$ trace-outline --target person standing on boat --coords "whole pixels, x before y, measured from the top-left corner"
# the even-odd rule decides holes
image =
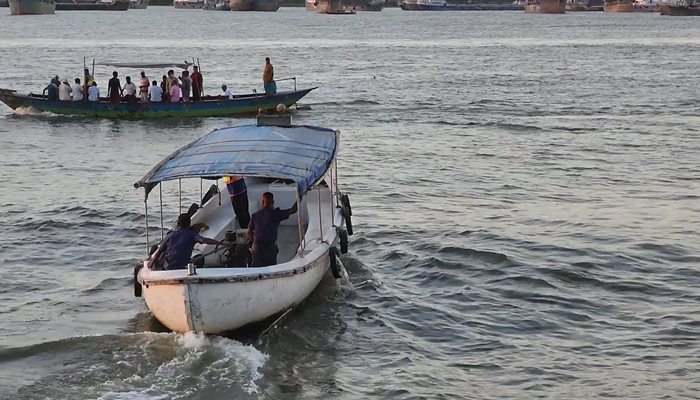
[[[46,96],[48,94],[47,98],[49,101],[53,101],[58,100],[58,86],[54,81],[53,77],[48,86],[44,90],[43,89],[42,96]]]
[[[81,84],[81,82],[79,78],[75,78],[75,82],[72,86],[71,84],[72,94],[72,101],[80,101],[84,99],[83,88]]]
[[[126,92],[126,94],[124,98],[127,102],[131,103],[137,101],[136,97],[136,93],[137,89],[135,84],[131,81],[131,79],[128,75],[125,79],[126,83],[124,87],[124,92]]]
[[[291,208],[284,210],[278,208],[274,208],[274,199],[273,194],[269,192],[264,192],[261,201],[262,208],[252,215],[248,228],[247,237],[252,243],[251,254],[252,252],[252,267],[263,267],[277,264],[277,256],[278,250],[276,243],[280,222],[289,218],[289,216],[297,212],[298,207],[296,202]]]
[[[192,81],[189,75],[189,71],[184,70],[180,79],[181,83],[182,99],[183,102],[190,102],[190,96],[192,84]]]
[[[149,95],[151,103],[152,102],[162,102],[163,93],[162,89],[159,85],[158,87],[158,83],[155,79],[152,83],[152,85],[149,90]]]
[[[274,69],[269,57],[266,57],[265,60],[266,63],[264,68],[263,77],[264,89],[266,94],[275,94],[277,90],[276,84],[274,80]]]
[[[72,90],[66,78],[63,82],[58,88],[59,90],[59,100],[64,101],[72,101]]]
[[[168,89],[167,80],[168,79],[166,75],[163,75],[162,78],[160,85],[162,96],[161,102],[166,102],[169,100],[169,96],[167,90]]]
[[[85,68],[84,71],[84,88],[83,92],[86,97],[90,87],[92,87],[92,83],[95,83],[94,79],[90,73],[89,69]]]
[[[234,96],[232,91],[231,91],[225,84],[221,86],[221,88],[223,92],[223,96],[230,100],[233,100]]]
[[[176,103],[180,102],[181,92],[181,90],[177,78],[173,77],[173,80],[171,81],[170,94],[170,102],[172,103]]]
[[[119,103],[121,100],[121,95],[123,94],[123,90],[120,81],[118,77],[118,73],[114,70],[113,76],[108,82],[108,97],[110,103]]]
[[[227,187],[233,209],[241,229],[247,229],[250,221],[249,204],[247,193],[247,187],[244,178],[240,176],[224,176],[224,182]]]
[[[157,250],[149,260],[148,267],[152,268],[162,255],[164,255],[163,269],[167,270],[186,269],[191,257],[194,246],[197,243],[220,245],[222,242],[209,238],[203,237],[198,233],[190,229],[191,219],[188,214],[180,214],[177,221],[177,228],[169,233],[165,238]]]
[[[193,66],[193,72],[190,77],[192,85],[192,97],[193,101],[200,101],[203,94],[203,77],[199,70],[198,66]]]
[[[149,80],[144,71],[141,71],[140,74],[141,78],[140,79],[140,85],[139,90],[140,98],[142,103],[146,103],[148,102],[149,94]]]

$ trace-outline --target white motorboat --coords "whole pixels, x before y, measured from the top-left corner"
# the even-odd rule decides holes
[[[195,246],[192,260],[187,269],[160,270],[155,266],[151,269],[145,260],[134,269],[135,296],[143,296],[152,314],[167,327],[177,332],[192,331],[210,333],[230,331],[280,314],[303,301],[316,287],[329,269],[337,279],[343,273],[338,254],[347,251],[347,234],[352,234],[351,211],[348,197],[339,191],[336,160],[339,132],[330,129],[307,126],[263,126],[249,125],[215,130],[178,150],[157,165],[134,186],[145,188],[146,222],[146,245],[150,255],[155,250],[148,233],[151,219],[158,218],[148,213],[148,199],[154,188],[159,187],[161,233],[159,241],[166,235],[163,223],[162,181],[178,181],[181,211],[183,180],[199,180],[198,202],[189,207],[193,229],[198,229],[203,236],[226,241],[224,246],[199,244]],[[249,267],[245,230],[239,228],[222,176],[244,176],[246,181],[251,215],[259,209],[259,200],[263,192],[273,192],[276,207],[289,208],[298,201],[299,211],[281,224],[278,233],[278,264],[265,267]],[[214,182],[205,195],[201,189],[207,179]]]

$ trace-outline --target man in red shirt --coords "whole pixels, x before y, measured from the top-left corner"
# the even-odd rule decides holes
[[[199,71],[198,65],[193,67],[193,72],[190,76],[192,83],[192,100],[197,101],[201,100],[201,97],[203,93],[203,79],[202,75]]]

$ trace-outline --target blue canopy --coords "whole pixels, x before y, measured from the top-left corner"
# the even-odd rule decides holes
[[[295,126],[287,127],[247,125],[219,129],[209,133],[181,148],[159,163],[134,186],[146,188],[146,196],[158,182],[183,178],[233,176],[263,177],[292,180],[297,183],[300,194],[306,192],[326,174],[336,154],[337,148],[337,132],[331,129],[308,126]]]

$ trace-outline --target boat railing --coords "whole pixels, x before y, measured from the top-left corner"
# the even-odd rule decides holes
[[[297,89],[297,82],[296,77],[288,77],[290,78],[285,78],[275,79],[275,82],[287,81],[291,81],[290,80],[294,82],[294,90],[296,93]],[[294,103],[294,105],[298,110],[298,106],[297,103]]]

